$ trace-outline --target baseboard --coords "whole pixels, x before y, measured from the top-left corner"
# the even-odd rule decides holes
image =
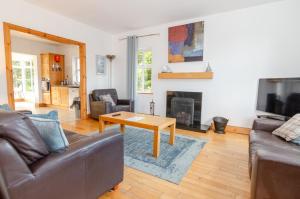
[[[15,99],[15,102],[26,102],[26,100],[22,98],[23,99]]]
[[[36,108],[41,107],[47,107],[47,104],[43,103],[35,103],[35,107],[38,107]]]
[[[225,132],[235,133],[240,134],[244,134],[249,135],[251,130],[250,128],[241,127],[233,126],[228,125],[225,130]]]
[[[250,128],[241,127],[228,125],[227,126],[225,130],[225,132],[232,133],[242,134],[249,135],[251,130]],[[214,127],[214,125],[212,122],[211,128],[212,130],[216,129]]]
[[[47,105],[47,107],[54,108],[56,108],[64,110],[69,110],[71,109],[67,106],[61,106],[50,104],[51,105]]]

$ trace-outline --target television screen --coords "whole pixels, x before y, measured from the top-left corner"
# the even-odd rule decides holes
[[[260,79],[259,82],[258,94],[257,105],[257,110],[280,115],[288,117],[291,117],[300,112],[300,78],[280,78],[278,79]]]

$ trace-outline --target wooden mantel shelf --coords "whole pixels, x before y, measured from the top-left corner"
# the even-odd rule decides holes
[[[179,73],[176,72],[172,73],[159,73],[158,75],[158,79],[213,79],[213,72],[193,72]]]

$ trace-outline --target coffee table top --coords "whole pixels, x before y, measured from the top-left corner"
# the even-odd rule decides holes
[[[149,115],[129,112],[125,112],[121,111],[122,112],[117,112],[103,115],[99,116],[99,119],[105,121],[132,126],[149,129],[157,130],[162,129],[175,124],[176,123],[176,119],[175,118],[171,118],[156,116]],[[121,114],[117,116],[112,116],[117,114]]]

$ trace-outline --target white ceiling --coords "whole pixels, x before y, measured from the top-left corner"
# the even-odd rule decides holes
[[[81,22],[95,27],[107,32],[114,33],[118,33],[166,23],[214,14],[222,12],[244,8],[277,1],[280,0],[74,0],[24,0],[26,1],[62,15],[69,17]]]

